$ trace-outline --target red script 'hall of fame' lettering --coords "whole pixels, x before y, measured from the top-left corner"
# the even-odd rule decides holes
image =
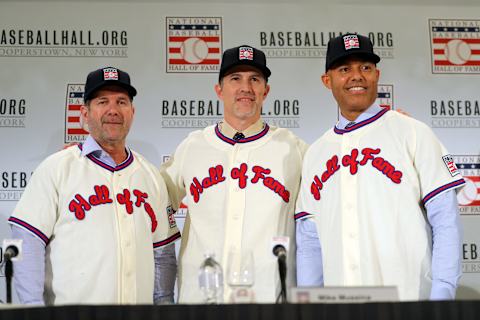
[[[377,148],[365,148],[360,152],[356,148],[351,150],[350,154],[344,155],[341,160],[341,165],[349,169],[350,174],[354,175],[358,173],[359,166],[365,166],[369,161],[373,167],[382,173],[395,184],[400,184],[403,173],[395,168],[395,166],[382,157],[376,155],[380,154],[381,149]],[[313,178],[310,188],[311,193],[316,201],[321,199],[321,191],[328,179],[336,173],[340,169],[340,165],[338,163],[339,159],[337,155],[333,155],[326,163],[326,170],[322,173],[321,178],[316,175]]]
[[[248,166],[246,163],[241,163],[239,167],[232,168],[230,172],[230,177],[238,181],[239,188],[244,189],[247,187],[249,182],[255,184],[262,180],[263,185],[278,195],[284,202],[289,203],[290,193],[280,181],[271,176],[271,169],[256,165],[252,167],[253,176],[249,181]],[[217,166],[209,168],[209,176],[203,179],[201,183],[199,181],[195,176],[190,185],[190,193],[192,196],[195,203],[199,202],[201,194],[207,189],[226,180],[226,178],[222,175],[224,170],[222,165],[217,165]]]

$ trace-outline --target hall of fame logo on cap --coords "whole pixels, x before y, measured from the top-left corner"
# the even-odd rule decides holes
[[[253,60],[253,48],[249,47],[240,47],[239,50],[239,60]]]
[[[378,87],[376,104],[377,102],[381,107],[386,108],[390,110],[394,110],[393,89],[393,85],[387,84],[379,84]]]
[[[67,87],[66,101],[65,112],[65,136],[64,143],[81,142],[85,140],[89,133],[83,129],[81,121],[80,107],[83,105],[84,84],[68,84]]]
[[[360,47],[359,40],[357,35],[348,35],[343,37],[344,42],[345,50],[356,49],[357,49]]]
[[[480,155],[454,155],[453,159],[459,171],[466,182],[463,188],[457,193],[457,197],[460,208],[460,215],[480,215]]]
[[[166,17],[166,73],[217,73],[219,70],[222,51],[222,17]]]
[[[480,74],[480,20],[465,20],[443,19],[429,19],[429,27],[431,43],[432,73],[461,74]]]
[[[103,69],[104,75],[104,80],[118,80],[118,70],[115,68],[105,68]]]

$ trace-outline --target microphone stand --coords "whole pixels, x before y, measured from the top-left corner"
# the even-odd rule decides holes
[[[5,267],[6,289],[6,302],[11,304],[12,300],[12,295],[11,282],[14,274],[12,258],[16,257],[19,253],[19,249],[15,246],[11,245],[6,248],[6,249],[3,255],[5,262]]]
[[[286,290],[286,277],[287,273],[286,256],[281,254],[278,258],[278,264],[280,279],[281,288],[280,297],[280,303],[287,303]]]
[[[10,258],[9,257],[7,258],[6,256],[5,267],[6,287],[6,301],[7,303],[11,303],[12,301],[12,294],[11,283],[13,275],[13,264]]]
[[[286,288],[287,265],[286,264],[286,251],[284,246],[282,245],[276,245],[273,250],[274,255],[277,257],[278,263],[279,275],[280,279],[281,289],[279,296],[277,298],[276,303],[287,303]]]

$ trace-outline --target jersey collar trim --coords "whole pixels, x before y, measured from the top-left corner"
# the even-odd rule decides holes
[[[93,162],[103,168],[112,172],[119,171],[126,168],[127,167],[132,163],[134,159],[133,154],[129,149],[130,148],[126,148],[127,152],[127,159],[123,162],[115,167],[109,166],[111,165],[106,164],[99,159],[94,156],[93,153],[86,155],[85,156]],[[78,146],[80,150],[83,150],[83,144],[79,144]]]
[[[343,135],[344,133],[348,133],[354,131],[371,123],[377,120],[382,117],[385,113],[389,111],[387,108],[382,108],[377,114],[363,121],[359,122],[352,126],[346,129],[340,129],[336,127],[334,127],[334,131],[336,134]]]
[[[218,138],[219,138],[223,141],[229,144],[234,145],[237,143],[246,143],[254,141],[259,139],[263,137],[268,133],[269,129],[269,127],[267,123],[265,123],[265,126],[262,131],[261,131],[257,134],[252,136],[243,138],[236,141],[222,134],[219,128],[219,127],[218,123],[215,127],[215,132]]]

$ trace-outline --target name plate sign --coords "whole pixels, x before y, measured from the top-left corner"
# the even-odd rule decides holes
[[[379,302],[389,302],[398,301],[398,294],[396,286],[373,286],[369,287],[363,286],[361,287],[328,287],[292,288],[290,294],[290,303],[356,303]]]

